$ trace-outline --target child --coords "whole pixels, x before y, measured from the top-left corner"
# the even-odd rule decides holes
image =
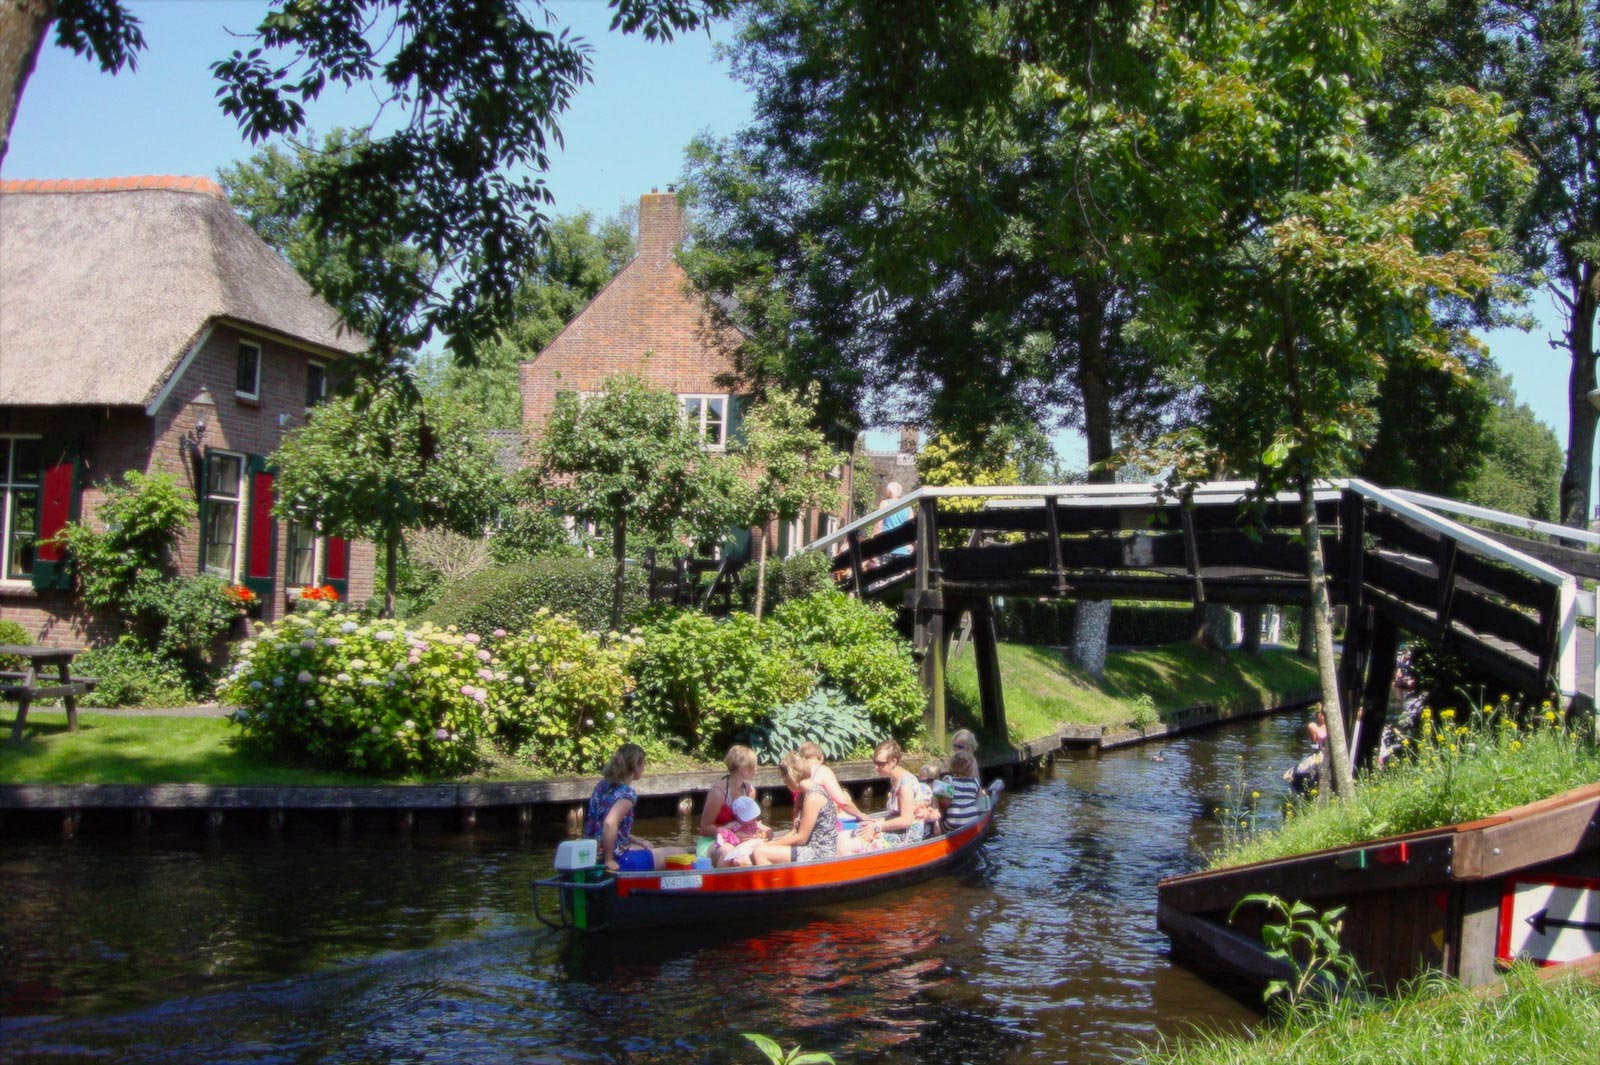
[[[734,820],[722,826],[718,831],[712,851],[713,864],[717,866],[748,866],[753,864],[752,853],[758,844],[770,837],[770,829],[760,821],[761,810],[758,803],[747,794],[734,799],[730,806]]]
[[[961,750],[965,750],[976,755],[978,746],[976,737],[972,730],[963,728],[954,733],[951,738],[952,752]]]
[[[941,817],[940,808],[935,799],[941,788],[941,779],[944,775],[944,765],[936,760],[925,763],[919,770],[916,784],[917,804],[914,809],[915,816],[927,823],[924,832],[924,837],[937,833]]]
[[[976,761],[971,751],[958,750],[951,756],[949,784],[951,795],[944,817],[947,830],[953,832],[978,820],[985,808],[984,801],[985,795],[978,774]]]

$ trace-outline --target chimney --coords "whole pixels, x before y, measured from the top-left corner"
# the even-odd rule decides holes
[[[899,435],[899,452],[903,454],[915,454],[919,451],[920,443],[920,429],[915,425],[902,425]]]
[[[637,253],[639,258],[658,261],[670,258],[684,238],[684,223],[683,214],[676,195],[670,191],[664,194],[654,190],[640,197]]]

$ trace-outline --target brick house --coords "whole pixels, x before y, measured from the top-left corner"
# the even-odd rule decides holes
[[[271,516],[273,476],[266,458],[324,395],[336,360],[363,350],[364,342],[233,212],[219,187],[206,178],[140,177],[67,181],[0,182],[0,618],[18,621],[44,643],[96,643],[111,635],[108,621],[88,616],[70,591],[71,579],[59,548],[46,542],[71,518],[93,518],[106,485],[128,470],[169,473],[195,494],[194,518],[177,545],[179,573],[209,572],[257,591],[266,621],[284,614],[291,591],[309,583],[332,583],[347,600],[364,601],[373,591],[373,547],[318,535],[308,526]]]

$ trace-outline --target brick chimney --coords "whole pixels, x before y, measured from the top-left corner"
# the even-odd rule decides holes
[[[920,447],[920,430],[917,425],[901,425],[899,436],[899,452],[903,454],[916,454]]]
[[[653,188],[651,192],[641,196],[639,208],[637,254],[640,259],[657,261],[669,259],[683,240],[685,228],[683,214],[676,195],[669,186],[668,193],[659,193]]]

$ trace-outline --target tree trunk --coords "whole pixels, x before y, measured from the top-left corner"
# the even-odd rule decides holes
[[[402,534],[399,530],[392,530],[386,540],[385,549],[385,589],[381,617],[393,619],[395,611],[395,603],[398,579],[398,560],[399,546]]]
[[[55,16],[55,3],[51,0],[11,0],[0,5],[0,165],[4,161],[9,145],[10,136],[26,83],[34,70],[44,38]]]
[[[754,608],[755,620],[760,621],[763,615],[766,565],[767,559],[767,525],[762,525],[757,531],[757,577]]]
[[[1241,617],[1242,637],[1239,649],[1250,656],[1259,655],[1261,647],[1261,633],[1263,618],[1263,608],[1259,605],[1246,605],[1241,608]]]
[[[1587,395],[1596,388],[1596,355],[1594,345],[1595,316],[1600,289],[1600,274],[1591,263],[1581,268],[1578,280],[1572,287],[1573,300],[1566,340],[1571,360],[1568,395],[1569,417],[1569,434],[1565,465],[1560,489],[1561,523],[1579,529],[1588,527],[1590,505],[1589,493],[1593,467],[1596,427],[1600,414]]]
[[[613,602],[610,628],[615,631],[620,631],[622,626],[622,612],[624,596],[626,555],[625,551],[626,533],[626,516],[618,515],[613,525],[613,549],[614,571]]]
[[[1303,537],[1306,545],[1308,582],[1310,591],[1317,662],[1328,736],[1324,754],[1326,768],[1331,766],[1333,790],[1341,799],[1353,798],[1354,785],[1349,758],[1349,750],[1341,704],[1332,634],[1331,610],[1321,549],[1320,526],[1310,477],[1302,475],[1299,479],[1299,492],[1303,513]],[[1325,786],[1321,792],[1322,799],[1327,797]]]
[[[1074,301],[1078,320],[1077,384],[1083,404],[1085,437],[1090,468],[1086,477],[1091,484],[1115,483],[1114,471],[1095,467],[1113,456],[1113,442],[1111,398],[1112,391],[1105,347],[1105,307],[1111,296],[1110,285],[1086,277],[1078,277],[1073,280]],[[1081,600],[1076,604],[1067,656],[1072,665],[1098,678],[1103,674],[1113,604],[1106,600]]]
[[[1309,660],[1315,658],[1315,626],[1312,608],[1308,605],[1299,608],[1299,631],[1296,652],[1299,657]]]

